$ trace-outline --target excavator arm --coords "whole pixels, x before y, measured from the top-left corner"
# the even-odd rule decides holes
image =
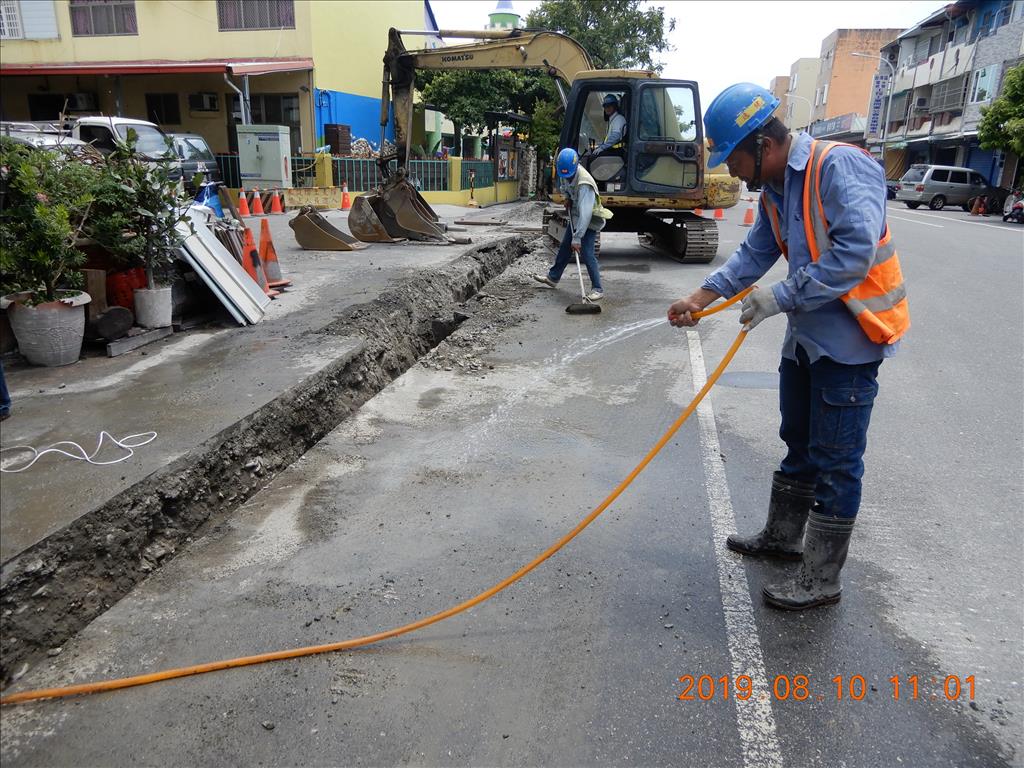
[[[392,175],[388,164],[395,156],[382,153],[378,161],[385,181],[381,187],[369,194],[357,196],[348,218],[349,228],[358,239],[365,242],[393,242],[405,238],[440,242],[457,242],[447,234],[446,227],[408,178],[405,167],[412,130],[414,80],[416,70],[489,69],[541,69],[570,85],[581,72],[594,68],[586,51],[569,37],[556,32],[519,30],[497,31],[442,31],[431,35],[472,38],[483,41],[445,48],[409,51],[405,47],[400,29],[389,30],[389,44],[384,57],[380,124],[382,148],[389,118],[389,106],[393,106],[398,170]]]
[[[389,115],[388,106],[393,104],[398,162],[403,165],[407,152],[413,107],[415,70],[447,70],[536,69],[546,71],[558,80],[571,85],[579,73],[594,68],[588,53],[569,36],[549,31],[531,31],[519,29],[504,31],[439,31],[437,35],[450,38],[472,38],[484,41],[434,49],[406,50],[400,30],[393,28],[389,30],[389,44],[384,57],[381,108],[382,142]]]

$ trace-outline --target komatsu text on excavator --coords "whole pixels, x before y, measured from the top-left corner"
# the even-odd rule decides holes
[[[732,208],[739,200],[739,182],[723,171],[714,173],[704,165],[708,154],[704,141],[698,85],[695,81],[662,79],[652,71],[595,70],[587,52],[570,37],[556,32],[532,30],[444,31],[428,33],[448,38],[476,38],[479,42],[426,50],[406,50],[401,34],[427,34],[391,29],[384,61],[381,113],[382,141],[392,105],[397,149],[397,172],[389,172],[388,164],[395,156],[381,158],[381,167],[388,180],[378,191],[358,198],[348,223],[359,239],[373,240],[406,237],[447,240],[443,225],[406,177],[413,110],[414,73],[418,69],[541,69],[553,76],[565,110],[559,146],[575,148],[598,183],[604,205],[614,212],[604,231],[638,233],[641,244],[682,262],[710,262],[717,252],[718,236],[715,222],[693,213],[694,209]],[[628,124],[624,141],[595,155],[593,149],[604,140],[606,128],[602,106],[608,94],[615,97]],[[558,240],[565,228],[564,214],[545,215],[547,233]]]

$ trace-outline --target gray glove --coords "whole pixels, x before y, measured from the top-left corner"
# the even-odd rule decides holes
[[[782,311],[775,298],[772,289],[768,288],[763,290],[755,289],[742,300],[741,307],[740,323],[749,326],[747,330],[751,330],[768,317],[778,314]]]

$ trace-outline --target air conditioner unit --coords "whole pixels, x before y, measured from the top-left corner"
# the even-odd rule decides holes
[[[95,111],[97,108],[97,99],[95,93],[87,92],[81,92],[77,93],[72,93],[67,95],[68,107],[69,111],[83,112],[84,111]]]
[[[915,102],[914,107],[914,111],[924,111],[928,110],[929,102],[928,98],[918,98]]]
[[[189,94],[188,99],[189,107],[190,111],[199,112],[219,112],[219,98],[217,93],[213,92],[200,92],[202,93]]]

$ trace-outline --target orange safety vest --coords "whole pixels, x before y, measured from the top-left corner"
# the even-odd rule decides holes
[[[885,232],[877,244],[873,263],[864,280],[841,298],[871,341],[880,344],[892,344],[904,335],[911,324],[905,287],[896,249],[887,224]],[[821,180],[823,159],[836,146],[854,146],[849,144],[813,140],[805,176],[803,195],[803,217],[806,237],[812,261],[817,261],[822,252],[832,247],[821,195]],[[759,203],[767,215],[780,250],[788,260],[787,246],[781,236],[778,208],[767,194],[761,194]]]

